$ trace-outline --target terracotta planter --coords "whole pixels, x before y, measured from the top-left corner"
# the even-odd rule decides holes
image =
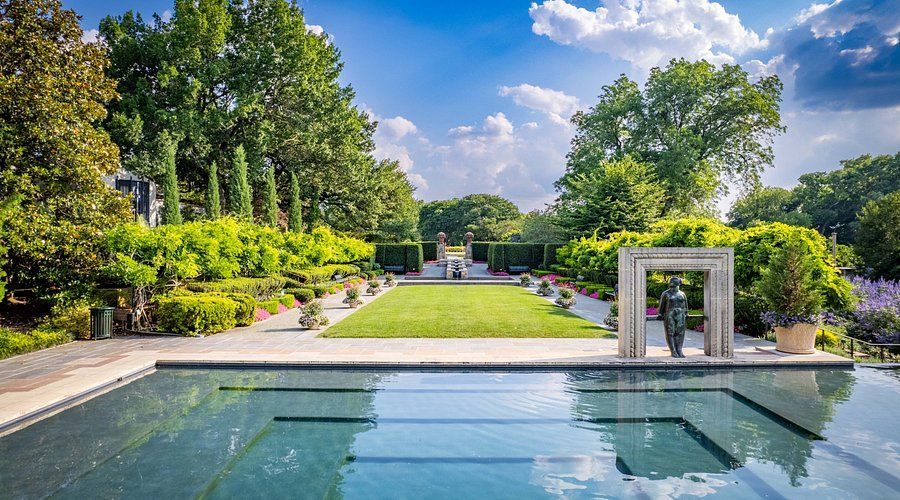
[[[789,327],[775,327],[776,339],[776,350],[787,353],[794,354],[813,354],[815,351],[815,344],[817,328],[817,324],[799,323]]]

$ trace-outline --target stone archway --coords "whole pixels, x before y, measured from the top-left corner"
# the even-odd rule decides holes
[[[734,248],[720,248],[620,247],[618,253],[619,356],[629,358],[646,356],[646,288],[648,271],[702,271],[704,275],[704,313],[706,317],[704,328],[704,351],[707,356],[728,358],[733,356],[734,330]]]

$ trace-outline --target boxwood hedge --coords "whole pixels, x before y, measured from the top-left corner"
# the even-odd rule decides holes
[[[385,243],[376,245],[375,257],[375,261],[379,266],[383,268],[387,266],[404,266],[404,272],[421,272],[424,262],[422,245],[419,243]]]

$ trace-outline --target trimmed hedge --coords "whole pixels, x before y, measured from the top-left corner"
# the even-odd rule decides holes
[[[542,264],[542,268],[547,270],[551,269],[551,267],[559,262],[557,258],[557,250],[567,245],[564,243],[548,243],[544,245]]]
[[[311,301],[315,298],[315,294],[314,290],[310,287],[305,287],[303,288],[295,288],[285,289],[285,293],[288,294],[293,295],[295,299],[301,302],[301,304],[305,304]]]
[[[278,299],[281,304],[290,309],[294,307],[295,303],[295,296],[291,294],[286,293]]]
[[[241,277],[216,281],[204,282],[193,282],[187,284],[187,289],[194,292],[201,292],[236,293],[247,294],[253,297],[257,300],[265,300],[280,292],[284,287],[286,282],[284,278],[280,277],[251,278],[247,277]]]
[[[256,307],[266,310],[270,314],[274,315],[279,313],[279,305],[281,305],[280,301],[276,299],[272,299],[270,300],[258,302]]]
[[[438,242],[434,241],[424,241],[420,242],[423,252],[423,257],[424,261],[433,261],[437,260],[437,256]]]
[[[544,256],[544,248],[545,244],[521,243],[491,243],[488,248],[488,267],[495,272],[504,271],[508,271],[511,266],[527,266],[531,269],[537,269],[543,264]]]
[[[352,264],[331,264],[307,269],[287,272],[288,276],[303,284],[317,284],[331,281],[333,277],[338,276],[345,277],[358,275],[361,271],[359,266]]]
[[[214,296],[223,297],[231,300],[236,303],[235,321],[237,326],[248,326],[253,324],[255,320],[255,310],[257,301],[254,297],[248,294],[238,293],[230,293],[211,292],[200,294],[193,294],[193,296]]]
[[[472,246],[472,257],[474,261],[488,262],[488,252],[491,242],[477,242],[473,241]]]
[[[201,294],[171,296],[159,300],[156,313],[158,320],[158,324],[161,330],[189,336],[222,332],[236,326],[238,303],[231,299],[221,296]]]
[[[379,266],[383,268],[387,266],[403,266],[406,272],[421,272],[424,264],[423,251],[422,245],[418,243],[384,243],[386,244],[376,244],[375,261]]]

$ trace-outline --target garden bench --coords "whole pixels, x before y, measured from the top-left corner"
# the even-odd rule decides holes
[[[530,267],[528,266],[509,266],[509,272],[512,273],[526,273],[530,271]]]
[[[401,273],[405,271],[405,266],[399,265],[401,266],[395,265],[386,265],[384,266],[383,267],[384,271],[389,272],[399,272]]]

